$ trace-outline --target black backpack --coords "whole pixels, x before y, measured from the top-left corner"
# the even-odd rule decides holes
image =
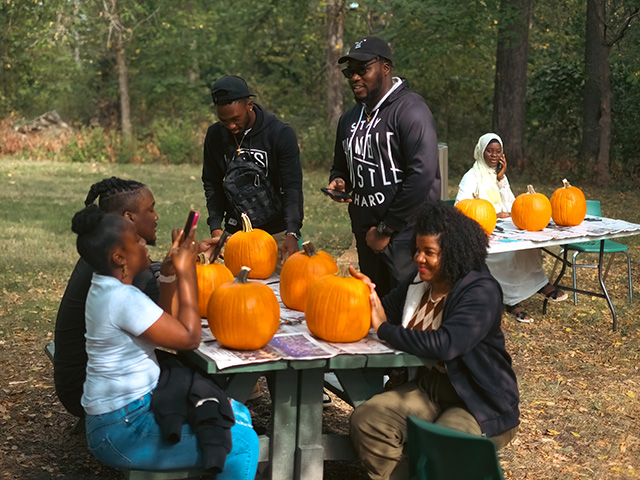
[[[232,215],[240,223],[241,213],[247,214],[254,227],[259,227],[283,216],[280,198],[264,171],[252,161],[246,152],[234,156],[228,164],[223,186],[229,204],[233,210]]]

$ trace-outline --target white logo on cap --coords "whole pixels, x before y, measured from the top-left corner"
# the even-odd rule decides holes
[[[364,40],[356,42],[354,46],[354,49],[358,49],[361,48],[362,44],[362,43],[366,42],[366,39],[364,39]]]

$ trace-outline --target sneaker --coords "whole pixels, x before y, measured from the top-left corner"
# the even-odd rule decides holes
[[[518,322],[523,323],[533,323],[534,319],[518,304],[511,306],[505,304],[505,310],[515,318]]]
[[[248,398],[248,400],[254,400],[260,397],[261,395],[261,391],[259,383],[255,383],[254,387],[252,392]]]
[[[568,298],[568,294],[558,288],[553,286],[552,284],[548,283],[548,284],[537,292],[537,293],[551,302],[560,302],[565,300]]]
[[[324,408],[330,407],[332,404],[332,400],[331,398],[326,391],[323,391],[323,401],[322,403]]]

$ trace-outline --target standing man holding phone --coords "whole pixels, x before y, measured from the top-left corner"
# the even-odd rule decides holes
[[[331,198],[341,203],[349,203],[349,211],[358,254],[360,270],[376,284],[376,290],[381,297],[400,282],[416,271],[409,246],[412,233],[414,211],[427,200],[439,200],[441,187],[435,122],[430,110],[421,96],[409,89],[407,80],[392,76],[393,67],[391,50],[386,42],[376,37],[370,36],[357,41],[350,49],[348,54],[340,58],[338,63],[347,65],[343,72],[348,81],[357,104],[341,117],[337,130],[334,159],[329,178],[328,189],[351,193],[352,199]]]
[[[254,227],[265,230],[273,236],[279,248],[280,265],[292,254],[299,250],[298,243],[303,216],[302,173],[296,136],[292,128],[254,102],[246,82],[240,77],[226,74],[213,84],[211,91],[218,121],[209,127],[204,144],[204,157],[202,177],[209,215],[208,222],[212,238],[220,240],[223,232],[222,223],[226,232],[233,233],[241,228],[241,213],[247,213]]]

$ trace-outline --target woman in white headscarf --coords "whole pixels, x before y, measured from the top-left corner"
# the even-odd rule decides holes
[[[567,294],[550,284],[542,266],[542,256],[539,248],[488,255],[486,263],[492,274],[498,281],[502,287],[506,309],[517,320],[524,323],[530,323],[534,320],[518,303],[538,293],[552,301],[561,301],[567,299]],[[507,162],[503,152],[503,142],[496,133],[488,133],[480,137],[474,151],[475,164],[463,177],[460,183],[456,201],[473,198],[474,193],[493,204],[496,210],[498,218],[510,218],[511,206],[515,198],[506,176]]]

